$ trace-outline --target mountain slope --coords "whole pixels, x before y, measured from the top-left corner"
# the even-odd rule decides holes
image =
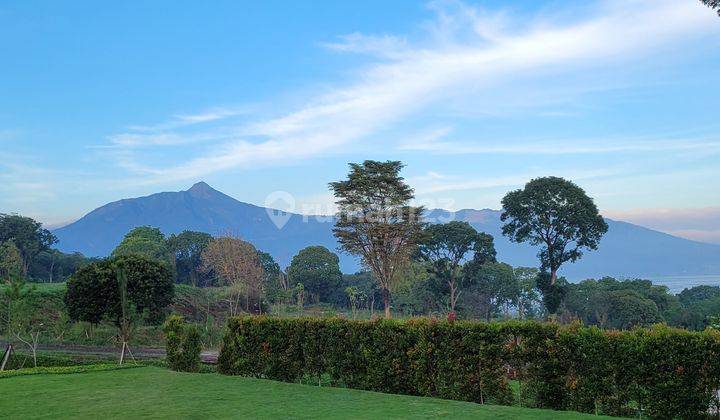
[[[59,248],[65,252],[78,251],[90,256],[107,256],[128,231],[137,226],[148,225],[160,228],[165,234],[178,233],[184,230],[195,230],[217,235],[230,232],[252,242],[256,247],[270,253],[282,266],[286,266],[299,250],[310,245],[322,245],[336,251],[337,244],[332,235],[333,221],[331,217],[319,217],[290,214],[270,217],[278,212],[238,201],[201,182],[186,191],[157,193],[146,197],[121,200],[96,209],[77,221],[54,231],[59,239]],[[562,267],[561,274],[573,280],[606,275],[621,276],[664,276],[720,274],[720,246],[686,240],[628,223],[607,219],[610,229],[601,242],[599,251],[587,253],[579,262]],[[501,235],[500,211],[471,209],[454,212],[433,209],[428,215],[429,220],[436,222],[455,220],[469,221],[477,230],[493,234],[500,259],[513,265],[537,266],[537,249],[521,244],[513,244]],[[359,268],[358,260],[346,255],[340,255],[343,272],[352,272]],[[278,227],[272,220],[286,222]]]

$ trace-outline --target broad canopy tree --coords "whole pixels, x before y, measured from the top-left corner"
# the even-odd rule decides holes
[[[410,206],[410,202],[414,197],[413,189],[406,184],[400,174],[403,164],[398,161],[376,161],[368,160],[361,163],[349,163],[350,171],[346,180],[330,183],[330,187],[337,200],[338,211],[336,224],[333,231],[344,251],[361,257],[363,262],[372,272],[381,289],[386,319],[391,317],[390,300],[390,293],[400,280],[398,274],[415,250],[423,225],[421,221],[423,208]]]
[[[582,257],[584,250],[596,250],[600,240],[609,228],[591,198],[586,195],[585,191],[572,182],[558,177],[544,177],[531,180],[524,188],[507,193],[502,200],[503,211],[500,218],[504,223],[501,231],[514,242],[528,242],[533,245],[542,245],[539,255],[542,270],[549,271],[551,287],[556,283],[558,270],[564,262],[573,262]]]
[[[303,284],[305,292],[314,298],[315,302],[326,301],[339,286],[342,280],[342,273],[339,267],[339,257],[323,246],[311,246],[303,249],[296,255],[294,256],[288,269],[288,276],[292,284]]]
[[[125,308],[122,301],[120,280],[126,281],[127,300],[137,313],[145,315],[148,322],[155,325],[162,322],[166,313],[166,309],[172,302],[174,294],[174,286],[171,273],[166,265],[139,255],[128,255],[97,261],[78,270],[67,283],[67,291],[65,300],[70,318],[97,324],[104,319],[108,319],[119,325],[123,322]]]
[[[429,263],[429,270],[432,274],[446,282],[449,289],[449,308],[451,312],[455,311],[457,301],[462,291],[463,279],[461,272],[462,264],[466,256],[476,245],[480,238],[478,233],[468,222],[452,221],[448,223],[428,225],[424,230],[422,240],[419,246],[419,255],[421,259]]]

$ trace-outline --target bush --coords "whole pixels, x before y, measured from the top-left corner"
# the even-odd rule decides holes
[[[616,415],[633,415],[639,411],[658,418],[698,418],[706,414],[715,401],[712,392],[720,386],[720,336],[715,332],[695,333],[661,326],[624,332],[607,331],[575,325],[563,327],[553,324],[514,321],[495,323],[412,320],[405,322],[383,320],[371,322],[336,319],[277,319],[261,317],[230,318],[219,360],[218,371],[225,374],[250,376],[292,382],[314,378],[336,385],[382,392],[436,397],[482,403],[511,404],[514,399],[508,380],[520,379],[520,401],[532,401],[532,406]]]
[[[200,370],[200,356],[202,349],[202,345],[200,337],[200,332],[197,326],[186,324],[181,317],[174,315],[168,318],[165,324],[166,342],[166,359],[168,364],[174,371],[197,372]]]

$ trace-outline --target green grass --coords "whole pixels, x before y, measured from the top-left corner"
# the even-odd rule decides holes
[[[0,412],[4,418],[195,418],[408,418],[438,418],[549,419],[598,418],[575,413],[495,406],[427,398],[393,395],[346,389],[302,385],[214,374],[197,374],[179,373],[156,367],[141,367],[132,369],[72,374],[42,374],[0,379]]]

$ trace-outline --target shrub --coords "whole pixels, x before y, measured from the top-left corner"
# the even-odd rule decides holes
[[[172,369],[177,371],[196,372],[200,371],[200,354],[202,350],[202,346],[199,329],[194,325],[186,324],[181,317],[174,315],[168,318],[165,324],[166,342],[166,359],[168,364]]]
[[[514,378],[520,380],[520,401],[531,401],[533,406],[614,415],[633,415],[639,411],[656,418],[698,418],[706,414],[714,401],[714,391],[720,387],[720,334],[710,331],[697,333],[660,326],[629,331],[603,331],[596,328],[516,321],[489,323],[467,321],[441,322],[426,320],[408,320],[353,321],[340,319],[279,319],[260,317],[230,318],[219,360],[218,371],[225,374],[250,376],[292,382],[314,378],[336,385],[382,392],[436,397],[482,403],[511,404],[514,400],[508,381]]]

